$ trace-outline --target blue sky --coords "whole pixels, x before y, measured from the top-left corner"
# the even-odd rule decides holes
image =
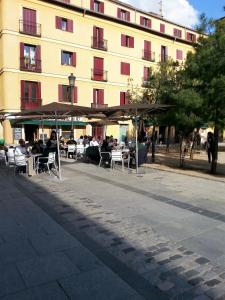
[[[200,14],[204,12],[209,18],[213,18],[218,19],[225,15],[225,12],[223,11],[223,7],[225,4],[225,0],[163,0],[163,16],[167,19],[179,24],[190,27],[194,27],[198,22]],[[124,2],[149,12],[153,12],[158,13],[160,9],[159,0],[121,0]]]
[[[190,4],[193,5],[196,10],[201,13],[204,12],[208,17],[217,18],[215,19],[223,17],[225,14],[225,13],[223,10],[223,6],[225,6],[225,0],[189,0]]]

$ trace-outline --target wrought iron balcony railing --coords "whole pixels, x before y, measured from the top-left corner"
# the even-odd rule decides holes
[[[150,61],[154,62],[155,60],[155,52],[154,52],[143,50],[143,54],[142,59],[149,61]]]
[[[41,35],[41,24],[40,24],[33,22],[25,21],[27,20],[20,19],[19,22],[19,32],[25,34],[40,37]]]
[[[92,73],[91,78],[92,80],[101,81],[108,81],[108,72],[104,70],[100,69],[91,69],[91,75]]]
[[[101,50],[106,51],[108,50],[108,42],[107,40],[94,37],[92,37],[92,48]]]
[[[20,60],[20,70],[27,71],[36,72],[40,73],[41,71],[41,60],[38,60],[34,58],[26,57],[21,57]]]

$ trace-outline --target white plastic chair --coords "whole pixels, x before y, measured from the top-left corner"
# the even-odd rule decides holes
[[[0,150],[0,161],[3,161],[6,165],[7,163],[5,150]]]
[[[76,160],[78,157],[82,158],[85,152],[85,148],[83,144],[78,144],[76,147]]]
[[[14,158],[15,162],[14,169],[14,174],[16,174],[16,170],[19,169],[21,168],[19,167],[25,167],[26,171],[27,174],[27,163],[25,155],[21,154],[22,155],[18,154],[20,155],[15,155]]]
[[[9,148],[7,154],[7,164],[10,168],[10,166],[15,166],[15,153],[13,148]]]
[[[67,158],[68,158],[71,153],[72,155],[73,157],[76,151],[76,145],[74,144],[70,144],[68,145]]]
[[[111,166],[112,170],[115,164],[115,162],[121,162],[122,164],[122,169],[124,172],[124,162],[123,155],[121,150],[112,150],[111,155]]]
[[[48,157],[38,157],[37,163],[36,166],[36,172],[38,172],[39,166],[42,165],[46,166],[48,171],[48,174],[51,175],[50,170],[50,165],[51,163],[53,168],[53,165],[56,170],[55,156],[55,152],[49,152]],[[47,162],[46,160],[47,158]]]

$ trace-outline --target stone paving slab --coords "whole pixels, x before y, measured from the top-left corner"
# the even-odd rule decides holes
[[[94,270],[75,276],[65,278],[59,281],[63,288],[71,299],[76,299],[85,300],[89,299],[96,300],[117,300],[130,299],[131,296],[135,297],[140,300],[144,298],[139,296],[127,285],[124,290],[124,284],[121,279],[114,275],[110,270],[105,269]]]
[[[15,265],[13,264],[3,264],[5,265],[0,265],[0,297],[2,297],[8,294],[14,293],[18,291],[23,290],[25,287],[24,281],[22,279]]]
[[[33,286],[38,285],[64,277],[75,274],[80,273],[80,272],[63,253],[57,253],[59,254],[54,254],[24,261],[17,264],[17,266],[22,277],[28,287],[32,287]]]
[[[53,282],[46,285],[41,285],[37,287],[29,289],[24,290],[15,294],[11,294],[0,299],[5,300],[68,300],[68,298],[61,288],[58,284],[57,282]]]

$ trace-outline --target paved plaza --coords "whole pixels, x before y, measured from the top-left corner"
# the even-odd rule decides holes
[[[214,299],[221,300],[225,298],[225,183],[207,178],[200,178],[149,168],[141,168],[139,177],[125,169],[123,173],[118,165],[115,170],[100,168],[94,165],[77,162],[69,159],[62,162],[63,179],[61,183],[53,176],[42,174],[29,178],[24,176],[13,176],[13,170],[0,166],[1,181],[0,210],[0,299],[9,300],[64,299],[101,300],[177,299],[181,300],[190,299],[201,300]]]

